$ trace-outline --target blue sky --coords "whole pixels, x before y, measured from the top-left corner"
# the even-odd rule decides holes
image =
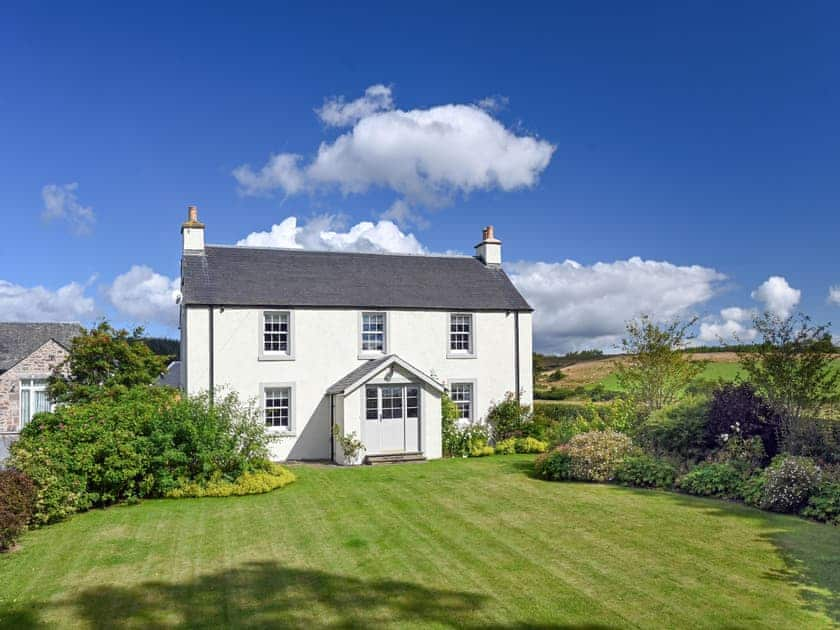
[[[198,204],[209,242],[233,243],[295,217],[301,246],[470,253],[483,225],[495,224],[509,272],[537,309],[537,348],[556,351],[614,344],[622,321],[644,308],[662,316],[699,314],[708,340],[722,332],[749,336],[749,309],[804,310],[820,321],[840,320],[840,299],[829,301],[830,287],[840,285],[837,251],[840,217],[840,11],[833,3],[710,5],[564,3],[551,9],[527,3],[461,6],[428,3],[409,9],[390,4],[289,9],[276,3],[218,6],[162,4],[123,9],[83,3],[23,4],[0,8],[0,214],[5,235],[0,250],[0,319],[89,319],[102,314],[122,323],[146,323],[152,332],[173,334],[171,296],[178,274],[181,223],[187,204]],[[297,155],[288,167],[260,173],[272,155]],[[260,185],[233,176],[245,164]],[[405,136],[404,122],[419,123],[420,131]],[[386,213],[396,204],[410,213]]]

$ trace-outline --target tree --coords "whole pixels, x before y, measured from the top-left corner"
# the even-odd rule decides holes
[[[740,364],[748,375],[748,379],[776,410],[780,412],[787,423],[795,422],[805,417],[816,417],[824,410],[825,406],[837,401],[840,396],[840,371],[833,366],[835,348],[829,330],[829,325],[811,325],[811,319],[803,314],[782,318],[769,312],[754,318],[754,325],[761,339],[752,352],[739,354]]]
[[[663,327],[656,323],[646,314],[626,323],[627,336],[622,339],[622,349],[628,356],[627,361],[619,366],[617,373],[618,382],[631,398],[651,412],[673,403],[691,382],[704,368],[704,362],[689,360],[683,351],[690,337],[689,330],[697,319],[686,322],[675,320]]]
[[[165,372],[169,357],[156,355],[142,340],[144,330],[139,327],[130,332],[123,329],[114,329],[108,322],[104,321],[93,328],[84,331],[72,341],[68,358],[56,368],[49,380],[48,394],[53,401],[74,403],[91,401],[101,396],[115,396],[137,385],[148,385]]]

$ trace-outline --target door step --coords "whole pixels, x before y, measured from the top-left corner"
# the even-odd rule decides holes
[[[400,453],[373,455],[367,455],[364,460],[364,463],[368,465],[393,464],[404,463],[423,462],[427,460],[422,453],[416,452],[410,453]]]

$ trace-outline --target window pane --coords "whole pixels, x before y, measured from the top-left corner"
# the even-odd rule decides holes
[[[366,389],[366,418],[370,420],[374,420],[378,419],[378,388],[370,387]]]
[[[362,320],[361,343],[362,351],[371,351],[384,352],[385,348],[385,313],[362,313]]]
[[[20,396],[21,405],[20,414],[20,418],[21,428],[29,421],[31,416],[30,411],[30,390],[21,389]]]
[[[393,419],[402,418],[402,387],[383,387],[381,391],[382,403],[382,419]]]
[[[460,413],[460,419],[472,420],[473,387],[471,383],[452,383],[450,386],[450,396],[452,400],[458,408]]]
[[[289,345],[289,313],[264,313],[263,347],[265,352],[275,352],[288,353]]]
[[[288,428],[290,427],[290,388],[268,388],[265,390],[264,413],[266,426]]]
[[[409,418],[419,418],[419,389],[415,387],[408,387],[406,390],[406,416]]]

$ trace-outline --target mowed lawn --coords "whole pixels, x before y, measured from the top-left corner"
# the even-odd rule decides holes
[[[602,485],[549,483],[528,477],[532,456],[509,456],[374,468],[294,467],[300,481],[279,492],[244,498],[152,501],[79,515],[65,522],[26,534],[18,551],[0,557],[0,626],[20,628],[48,625],[59,627],[400,627],[725,627],[822,628],[840,622],[840,529],[716,501]]]

